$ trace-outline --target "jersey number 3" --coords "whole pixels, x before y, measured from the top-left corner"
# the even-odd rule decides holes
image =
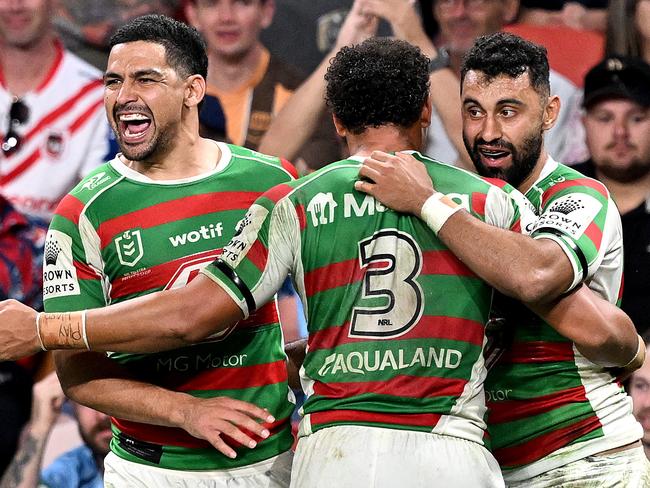
[[[386,339],[402,335],[410,330],[420,319],[423,309],[423,293],[419,284],[415,281],[422,269],[422,253],[418,245],[410,235],[394,229],[380,231],[359,243],[359,255],[360,267],[365,270],[360,301],[365,305],[355,307],[352,313],[349,337],[357,337]]]

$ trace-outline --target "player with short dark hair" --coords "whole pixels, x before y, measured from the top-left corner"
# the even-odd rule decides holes
[[[139,41],[156,43],[165,47],[166,60],[180,75],[185,77],[196,73],[207,79],[208,61],[206,53],[206,44],[196,29],[190,28],[183,23],[162,15],[152,14],[136,18],[120,27],[116,31],[112,36],[109,43],[110,49],[120,44]]]
[[[183,287],[220,253],[234,227],[257,197],[274,185],[292,180],[296,170],[278,159],[198,137],[198,108],[204,96],[207,61],[204,43],[195,29],[162,15],[149,15],[135,19],[115,32],[104,81],[106,110],[122,153],[93,172],[64,198],[53,219],[46,244],[44,298],[46,311],[64,312],[119,303],[160,290]],[[135,354],[56,353],[57,368],[68,396],[113,416],[114,439],[105,464],[106,485],[135,487],[194,486],[226,487],[234,481],[250,488],[280,488],[289,486],[292,437],[288,421],[294,406],[291,400],[276,304],[270,302],[236,329],[197,344],[159,354]]]

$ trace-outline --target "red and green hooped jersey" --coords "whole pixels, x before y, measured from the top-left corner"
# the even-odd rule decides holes
[[[491,303],[492,290],[457,259],[420,219],[386,209],[371,197],[353,190],[360,164],[355,158],[332,164],[306,178],[271,189],[253,205],[220,259],[203,270],[238,302],[245,313],[267,302],[290,272],[304,305],[309,329],[308,350],[301,373],[307,397],[300,435],[306,435],[323,428],[343,424],[372,426],[440,433],[483,443],[485,404],[483,385],[485,370],[483,360],[484,326]],[[519,229],[520,209],[503,190],[470,173],[415,155],[425,161],[437,189],[453,197],[476,217],[503,228]]]
[[[222,155],[214,171],[196,177],[173,181],[153,181],[130,169],[116,159],[93,172],[65,197],[59,206],[48,233],[44,271],[44,298],[47,311],[67,311],[101,307],[164,289],[184,286],[221,252],[237,223],[256,199],[273,185],[291,181],[294,169],[280,160],[235,146],[220,144]],[[138,378],[167,388],[201,397],[226,396],[251,402],[269,409],[278,421],[268,427],[273,435],[259,443],[256,449],[241,448],[233,461],[203,442],[181,430],[113,419],[114,437],[110,447],[117,455],[131,461],[172,469],[191,470],[227,469],[252,464],[286,451],[293,444],[288,421],[294,405],[288,400],[287,372],[282,337],[275,302],[271,302],[228,334],[187,348],[155,354],[110,354],[111,358],[123,365]]]
[[[595,453],[627,444],[641,438],[642,431],[632,415],[631,401],[613,375],[588,360],[578,352],[573,343],[557,333],[539,318],[523,310],[523,306],[511,301],[506,306],[508,316],[516,315],[512,327],[513,340],[510,348],[487,376],[486,389],[489,411],[488,423],[492,449],[503,470],[507,481],[523,480]],[[604,185],[550,159],[538,180],[525,195],[540,214],[535,224],[526,229],[535,238],[550,238],[560,244],[571,261],[575,273],[574,285],[583,281],[593,290],[614,304],[620,297],[622,281],[622,232],[619,214]]]

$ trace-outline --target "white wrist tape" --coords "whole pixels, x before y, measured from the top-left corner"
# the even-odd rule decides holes
[[[39,343],[42,350],[43,351],[47,351],[46,347],[44,345],[41,335],[40,325],[40,321],[41,313],[39,312],[36,317],[36,331]]]
[[[626,364],[621,368],[627,368],[631,366],[636,362],[637,363],[639,362],[644,352],[646,347],[644,342],[641,336],[639,334],[638,337],[638,346],[637,351],[633,358]]]
[[[433,231],[437,235],[442,227],[453,214],[462,209],[461,205],[456,205],[452,206],[446,203],[442,199],[446,196],[440,192],[436,192],[426,200],[421,209],[421,218]]]
[[[87,350],[91,351],[88,340],[87,336],[86,325],[86,315],[87,311],[82,309],[81,313],[82,327],[82,338]]]

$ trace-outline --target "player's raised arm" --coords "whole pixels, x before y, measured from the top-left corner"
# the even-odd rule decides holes
[[[369,181],[357,181],[356,188],[375,197],[383,204],[399,211],[411,213],[424,219],[436,234],[460,259],[483,279],[503,293],[527,303],[553,300],[571,286],[573,275],[571,264],[558,244],[547,239],[536,239],[494,227],[474,218],[449,199],[443,199],[441,193],[436,193],[424,165],[409,154],[400,153],[393,155],[377,151],[364,161],[359,175]]]
[[[537,239],[491,226],[473,217],[451,200],[439,194],[433,209],[428,203],[435,199],[435,190],[423,163],[408,154],[392,155],[376,151],[365,161],[359,175],[372,181],[358,181],[355,188],[370,194],[391,208],[420,216],[463,262],[486,281],[503,293],[518,299],[525,303],[561,334],[574,342],[581,353],[594,362],[604,366],[625,366],[634,358],[638,348],[638,338],[633,324],[627,315],[586,288],[567,296],[558,296],[569,287],[571,280],[571,266],[560,246],[549,239]]]
[[[185,287],[159,292],[103,308],[79,312],[38,314],[32,309],[13,300],[0,302],[0,360],[11,360],[30,355],[42,349],[90,349],[102,351],[149,352],[176,348],[197,342],[232,325],[242,318],[242,311],[232,298],[219,286],[204,276],[199,276]]]

